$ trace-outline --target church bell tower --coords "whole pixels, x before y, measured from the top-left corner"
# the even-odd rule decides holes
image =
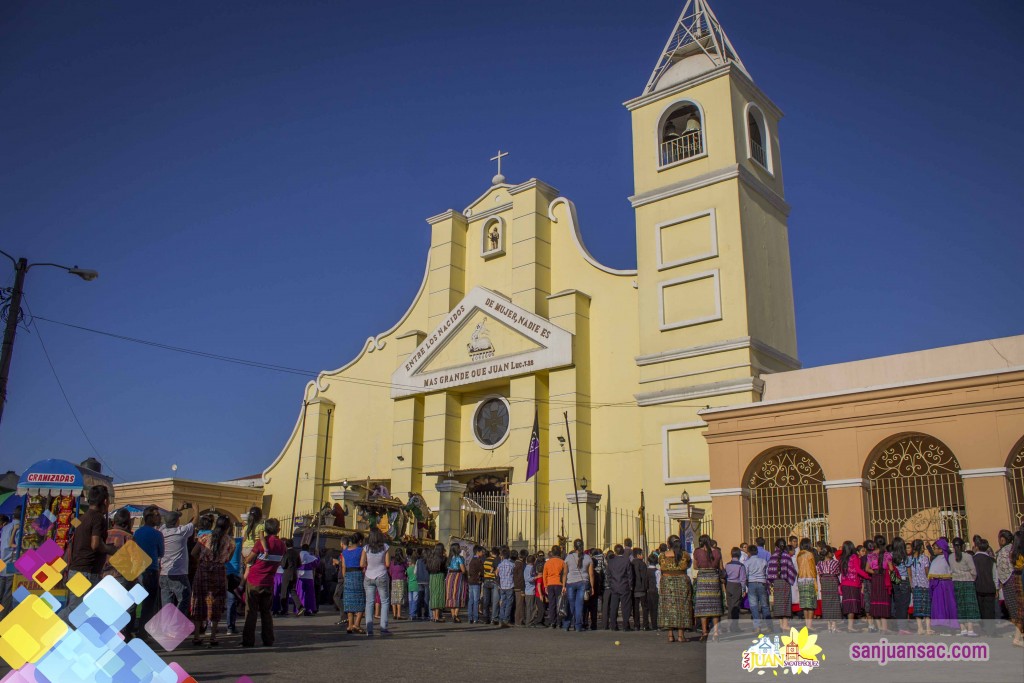
[[[784,196],[779,140],[780,109],[759,89],[706,0],[688,0],[641,94],[625,104],[632,118],[635,195],[629,198],[636,212],[637,274],[639,314],[638,405],[662,408],[645,412],[645,443],[653,445],[647,459],[659,464],[668,497],[677,496],[684,486],[698,493],[700,503],[712,503],[713,492],[707,491],[708,465],[698,408],[759,401],[764,387],[759,375],[798,368],[787,227],[789,208]]]

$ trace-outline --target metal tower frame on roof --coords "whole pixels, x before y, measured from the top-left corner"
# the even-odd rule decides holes
[[[685,57],[702,52],[717,65],[722,66],[730,62],[735,63],[749,78],[749,74],[706,0],[687,0],[654,70],[643,92],[645,95],[653,92],[659,79],[673,64]]]

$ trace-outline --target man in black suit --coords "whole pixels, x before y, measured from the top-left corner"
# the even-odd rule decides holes
[[[635,630],[645,630],[644,620],[646,620],[646,630],[650,630],[650,615],[647,610],[646,594],[649,588],[647,565],[643,558],[643,550],[636,547],[633,551],[632,564],[634,575],[633,605],[632,609]]]
[[[620,543],[614,547],[615,556],[607,560],[605,597],[609,600],[608,618],[605,629],[619,630],[618,623],[618,613],[620,605],[623,613],[623,630],[631,632],[630,619],[632,611],[633,594],[635,583],[635,575],[631,557],[626,555],[623,547]]]

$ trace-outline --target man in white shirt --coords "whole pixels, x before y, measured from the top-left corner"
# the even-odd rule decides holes
[[[189,552],[188,542],[194,534],[195,527],[193,522],[179,526],[181,511],[171,511],[165,517],[165,524],[160,530],[164,539],[164,554],[161,559],[159,583],[161,591],[161,601],[163,605],[173,602],[184,615],[188,616],[190,608],[191,588],[188,574]],[[196,510],[193,506],[193,517]]]

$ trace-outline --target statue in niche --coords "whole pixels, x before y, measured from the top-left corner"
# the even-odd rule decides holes
[[[499,248],[500,240],[500,230],[498,224],[494,223],[489,230],[487,237],[489,247],[487,251],[494,251]]]

